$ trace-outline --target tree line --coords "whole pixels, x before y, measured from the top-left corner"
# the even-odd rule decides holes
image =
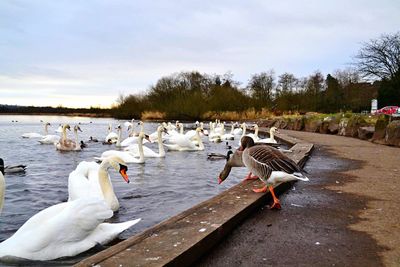
[[[96,107],[86,108],[69,108],[60,106],[56,107],[45,106],[41,107],[31,106],[6,105],[0,105],[0,114],[67,114],[65,115],[72,114],[70,115],[77,114],[85,114],[89,116],[94,116],[98,117],[111,116],[111,109],[105,109]]]
[[[277,113],[288,111],[301,113],[311,111],[331,113],[341,111],[350,110],[358,112],[370,109],[371,98],[376,97],[378,87],[376,83],[361,82],[358,74],[352,70],[336,71],[334,75],[329,74],[325,77],[321,72],[317,71],[307,77],[297,78],[294,74],[286,73],[276,76],[273,70],[252,74],[246,86],[240,86],[239,82],[235,81],[231,72],[223,75],[200,73],[196,71],[175,73],[161,78],[144,94],[131,95],[119,98],[119,104],[114,110],[115,116],[122,118],[141,117],[144,112],[157,112],[162,113],[164,118],[183,119],[204,119],[204,115],[208,112],[242,111],[253,108],[257,111],[264,109]]]
[[[289,112],[306,112],[310,111],[330,113],[345,111],[359,112],[365,110],[370,110],[371,99],[378,98],[379,107],[390,105],[400,105],[400,32],[392,34],[385,34],[378,38],[365,43],[355,56],[353,66],[345,70],[338,70],[331,74],[324,76],[320,71],[316,71],[307,77],[297,77],[291,73],[284,73],[278,76],[271,70],[258,73],[251,75],[246,85],[242,85],[233,79],[233,74],[227,73],[222,75],[202,73],[196,71],[175,73],[161,78],[144,93],[125,96],[120,96],[118,104],[113,110],[114,116],[122,118],[140,117],[146,112],[155,112],[164,118],[185,119],[202,119],[207,112],[242,111],[249,109],[261,110],[266,109],[276,113]]]

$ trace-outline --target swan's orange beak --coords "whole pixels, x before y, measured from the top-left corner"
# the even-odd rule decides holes
[[[126,182],[128,183],[130,182],[127,174],[127,170],[128,170],[127,166],[120,164],[120,168],[119,172]]]

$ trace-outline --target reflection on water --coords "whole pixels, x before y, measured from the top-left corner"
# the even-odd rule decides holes
[[[100,144],[107,134],[108,123],[112,123],[115,127],[119,122],[112,119],[56,116],[8,116],[0,116],[0,156],[5,160],[5,165],[24,164],[28,165],[27,172],[23,174],[6,174],[6,194],[3,212],[0,216],[0,241],[9,237],[29,218],[41,210],[50,206],[68,200],[68,176],[82,160],[92,161],[94,156],[100,156],[103,151],[116,148]],[[204,137],[205,151],[187,152],[167,152],[166,158],[149,158],[144,165],[136,164],[129,164],[128,174],[132,183],[128,184],[113,170],[109,170],[115,191],[120,203],[120,210],[108,221],[113,222],[121,222],[138,218],[142,218],[141,222],[124,232],[120,237],[124,239],[197,204],[223,191],[237,183],[245,176],[246,172],[245,168],[234,168],[229,177],[221,186],[217,182],[217,176],[222,169],[224,161],[207,161],[207,153],[212,152],[226,153],[225,143],[216,144],[210,143]],[[29,132],[37,132],[43,134],[44,128],[40,120],[52,123],[48,133],[53,135],[59,124],[68,122],[72,125],[79,123],[83,132],[78,134],[80,139],[86,141],[92,136],[99,139],[99,143],[87,143],[88,147],[81,152],[63,152],[56,151],[54,145],[40,145],[36,139],[22,139],[21,134]],[[82,255],[69,259],[45,263],[52,265],[70,265],[79,260],[97,252],[100,248],[96,248]],[[145,123],[145,133],[153,133],[158,125],[154,123]],[[157,151],[157,144],[145,144]],[[29,262],[30,265],[44,266],[43,262],[39,263]],[[126,127],[123,136],[127,136]],[[235,140],[234,145],[239,141]]]

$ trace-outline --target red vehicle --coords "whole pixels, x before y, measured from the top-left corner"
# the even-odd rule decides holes
[[[397,112],[395,111],[397,111],[399,107],[397,106],[387,106],[377,110],[375,114],[382,114],[391,115],[395,113]]]

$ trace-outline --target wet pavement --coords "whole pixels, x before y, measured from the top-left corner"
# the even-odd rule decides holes
[[[273,211],[268,209],[267,204],[246,220],[208,254],[198,261],[196,266],[383,266],[380,256],[386,249],[377,245],[376,241],[368,233],[352,230],[349,226],[358,223],[360,210],[366,209],[367,202],[371,200],[364,196],[346,193],[342,191],[327,189],[337,185],[341,185],[351,182],[355,178],[343,172],[358,168],[362,163],[358,161],[341,159],[317,145],[305,168],[311,181],[307,183],[298,182],[288,190],[279,196],[282,206],[282,211]]]

